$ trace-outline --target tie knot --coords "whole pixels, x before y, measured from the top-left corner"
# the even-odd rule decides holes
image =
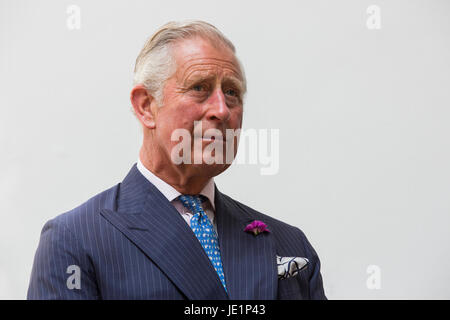
[[[201,203],[207,200],[208,199],[204,196],[199,194],[197,195],[191,195],[187,194],[185,195],[181,195],[180,194],[179,199],[183,205],[184,206],[188,209],[189,209],[194,213],[196,213],[203,210]]]

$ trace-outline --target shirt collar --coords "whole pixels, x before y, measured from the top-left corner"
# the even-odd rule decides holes
[[[167,198],[170,203],[182,194],[174,188],[163,180],[158,177],[144,166],[138,157],[137,166],[138,169],[145,178],[149,181]],[[215,210],[214,196],[215,195],[214,181],[212,177],[207,183],[203,189],[201,190],[200,194],[208,198],[213,209]]]

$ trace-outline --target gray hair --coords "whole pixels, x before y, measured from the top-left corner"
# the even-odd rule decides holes
[[[214,45],[222,44],[231,49],[234,55],[236,51],[234,45],[214,26],[204,21],[192,20],[178,22],[170,22],[164,25],[149,38],[142,49],[136,60],[133,83],[134,85],[141,84],[153,95],[160,106],[163,99],[163,88],[166,80],[174,74],[176,67],[171,51],[171,45],[180,40],[198,36],[208,40]],[[236,56],[243,79],[244,94],[246,90],[246,81],[243,67],[238,58]]]

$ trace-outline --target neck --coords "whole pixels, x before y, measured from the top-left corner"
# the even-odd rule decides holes
[[[194,166],[190,165],[174,165],[170,159],[165,159],[153,157],[150,157],[150,154],[162,154],[153,152],[151,153],[146,151],[144,146],[142,146],[139,155],[141,161],[145,168],[146,168],[159,178],[174,188],[182,194],[199,194],[201,191],[212,177],[202,175],[201,169],[196,171]]]

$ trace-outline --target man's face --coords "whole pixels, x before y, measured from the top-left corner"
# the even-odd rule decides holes
[[[189,165],[182,164],[186,170],[192,171],[198,174],[214,176],[225,170],[231,163],[225,159],[230,159],[230,155],[226,155],[226,144],[234,144],[231,160],[236,156],[238,137],[222,142],[209,140],[202,136],[209,129],[216,129],[221,132],[224,140],[226,140],[226,129],[236,130],[241,128],[243,111],[243,80],[238,63],[232,51],[225,46],[215,47],[206,40],[197,37],[180,41],[173,46],[173,54],[177,68],[175,74],[166,81],[163,92],[162,107],[158,108],[155,118],[155,128],[153,134],[153,143],[157,143],[162,156],[167,157],[173,166],[172,150],[181,140],[172,141],[172,133],[177,129],[186,129],[191,135],[191,160]],[[223,154],[218,156],[223,159],[220,163],[206,164],[194,164],[194,154],[200,145],[203,151],[211,142],[223,148]],[[201,136],[194,140],[194,120],[195,122],[195,132],[199,133],[199,127],[201,123]],[[194,151],[194,144],[198,145]],[[211,153],[216,155],[216,150]]]

